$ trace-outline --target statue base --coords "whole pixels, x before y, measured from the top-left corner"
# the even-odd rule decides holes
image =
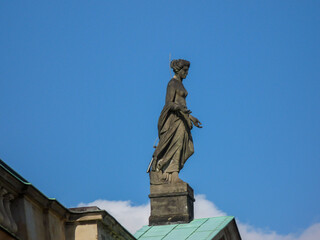
[[[150,185],[150,194],[149,196],[151,204],[151,214],[149,218],[149,226],[159,225],[163,225],[179,223],[188,223],[193,220],[194,216],[194,193],[192,188],[188,184],[183,182],[184,183],[176,183],[157,185]]]

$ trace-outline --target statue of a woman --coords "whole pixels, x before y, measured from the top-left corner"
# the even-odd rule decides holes
[[[167,183],[184,182],[179,178],[178,174],[187,160],[194,152],[193,142],[191,134],[191,130],[194,124],[197,128],[202,128],[200,121],[191,115],[191,111],[187,109],[186,102],[186,98],[188,94],[182,82],[186,78],[190,66],[190,62],[182,59],[173,60],[170,65],[176,75],[169,81],[167,88],[165,105],[159,118],[158,125],[158,130],[159,142],[153,155],[152,165],[151,163],[150,182],[152,184],[160,184]]]

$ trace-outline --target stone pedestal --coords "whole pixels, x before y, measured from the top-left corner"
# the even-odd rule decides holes
[[[194,216],[194,193],[192,188],[186,183],[176,183],[172,184],[150,185],[150,194],[149,196],[151,204],[151,214],[149,218],[149,225],[162,225],[178,223],[188,223],[193,220]]]

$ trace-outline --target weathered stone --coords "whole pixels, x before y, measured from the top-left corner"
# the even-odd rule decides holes
[[[188,223],[193,220],[194,216],[194,193],[192,188],[188,184],[183,182],[184,183],[176,183],[157,185],[150,185],[150,194],[149,196],[151,204],[151,214],[149,218],[149,225],[161,225],[179,223]]]
[[[179,177],[179,173],[188,159],[194,152],[193,139],[191,135],[191,129],[195,126],[202,129],[201,123],[197,118],[191,115],[191,111],[187,108],[186,99],[188,93],[183,84],[183,80],[187,77],[190,65],[189,61],[182,59],[179,59],[171,61],[170,66],[173,70],[175,74],[173,78],[169,82],[167,86],[165,105],[162,110],[158,122],[158,134],[159,142],[153,154],[152,159],[148,166],[147,173],[151,171],[150,176],[150,185],[168,183],[178,183],[183,181]]]

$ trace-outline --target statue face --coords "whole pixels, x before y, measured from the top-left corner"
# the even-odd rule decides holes
[[[188,66],[184,66],[178,73],[181,78],[184,79],[187,77],[189,68]]]

